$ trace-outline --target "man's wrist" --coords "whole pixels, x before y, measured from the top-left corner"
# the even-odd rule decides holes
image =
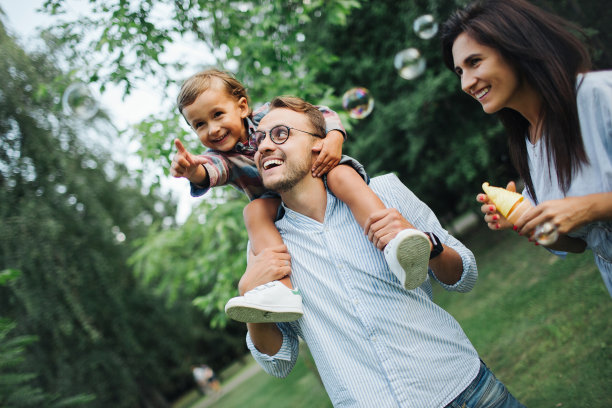
[[[430,260],[433,259],[441,254],[444,250],[444,248],[441,242],[437,236],[432,232],[424,232],[428,237],[432,245],[432,248],[430,254]]]

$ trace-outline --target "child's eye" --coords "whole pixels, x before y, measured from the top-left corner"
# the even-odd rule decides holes
[[[194,129],[197,129],[205,125],[205,122],[201,121],[200,122],[196,122],[194,126]]]
[[[224,113],[220,111],[218,111],[214,113],[214,117],[216,118],[222,115]]]

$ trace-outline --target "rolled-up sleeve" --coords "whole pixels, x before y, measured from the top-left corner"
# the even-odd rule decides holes
[[[298,337],[289,324],[277,324],[283,336],[283,340],[281,348],[273,357],[266,354],[259,352],[253,343],[249,333],[247,331],[246,340],[247,346],[254,358],[267,374],[280,378],[286,378],[295,365],[299,354],[299,342]]]
[[[197,185],[190,182],[191,194],[194,197],[198,197],[204,195],[211,187],[220,186],[228,184],[231,179],[231,171],[232,165],[226,158],[221,155],[211,152],[207,152],[199,156],[204,158],[208,161],[203,165],[207,173],[209,182],[208,185]]]

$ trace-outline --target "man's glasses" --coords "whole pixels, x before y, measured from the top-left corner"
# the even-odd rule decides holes
[[[270,138],[272,142],[278,145],[283,144],[289,138],[290,130],[296,130],[301,132],[306,133],[319,138],[323,138],[323,136],[288,126],[284,125],[278,125],[269,130]],[[251,136],[251,147],[258,148],[261,142],[265,139],[267,132],[258,130],[254,132]]]

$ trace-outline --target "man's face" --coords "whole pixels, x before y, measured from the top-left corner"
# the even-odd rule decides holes
[[[307,177],[311,177],[312,155],[312,148],[317,139],[309,134],[291,128],[287,141],[279,145],[270,140],[269,130],[278,125],[283,125],[309,132],[313,132],[313,128],[306,115],[286,108],[276,108],[269,112],[259,123],[258,130],[266,132],[266,137],[262,140],[254,157],[256,165],[260,173],[265,187],[271,190],[281,193],[292,189]]]

